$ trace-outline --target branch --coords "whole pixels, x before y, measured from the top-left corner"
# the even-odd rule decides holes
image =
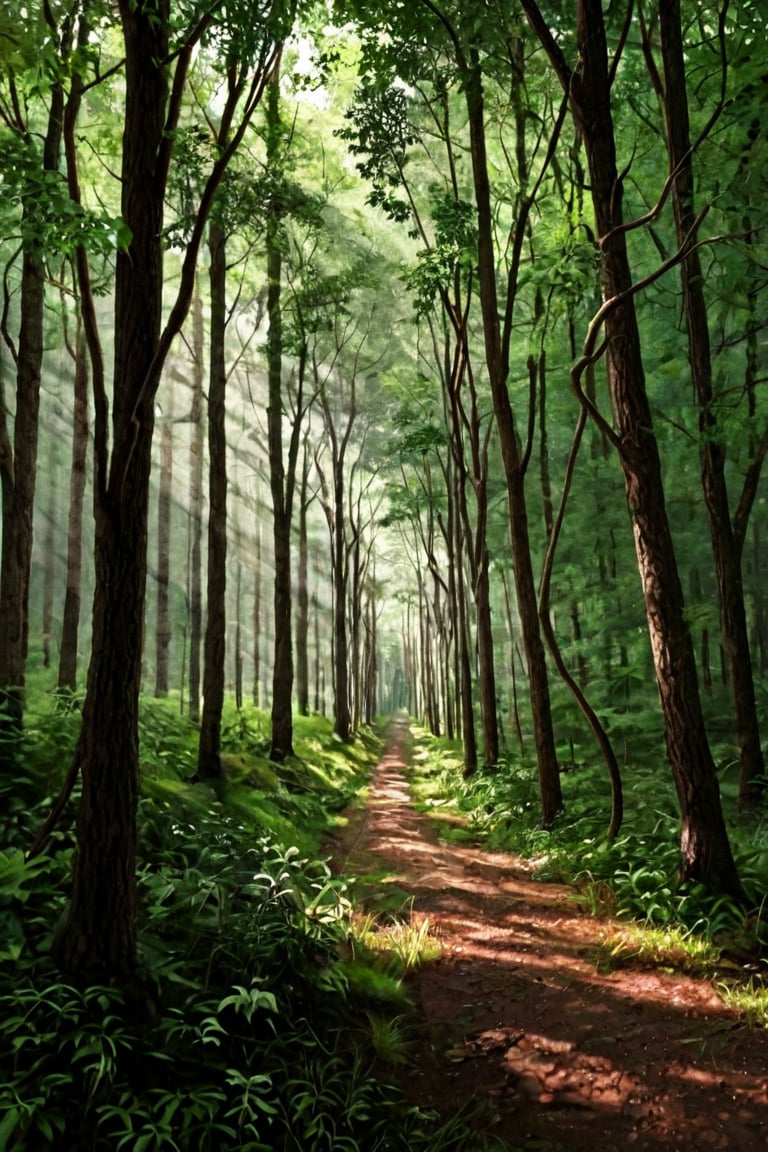
[[[607,319],[613,312],[664,275],[694,252],[703,247],[735,238],[734,236],[720,235],[700,241],[692,240],[710,208],[707,204],[697,215],[689,231],[676,252],[652,272],[623,291],[605,301],[590,322],[584,342],[582,355],[569,371],[570,385],[579,402],[616,448],[620,442],[619,438],[584,391],[580,380],[588,367],[598,361],[606,350],[608,342],[604,340],[600,346],[596,347],[598,337]]]
[[[768,425],[764,429],[753,458],[746,473],[742,490],[734,516],[734,534],[740,553],[743,546],[748,520],[756,497],[763,464],[768,451]]]

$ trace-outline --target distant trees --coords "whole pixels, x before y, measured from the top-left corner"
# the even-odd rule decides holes
[[[641,321],[657,280],[678,265],[683,275],[683,309],[690,329],[690,372],[703,420],[698,435],[721,590],[724,648],[745,654],[732,681],[740,699],[736,724],[743,753],[756,767],[742,771],[742,803],[761,770],[747,652],[734,638],[742,591],[727,499],[719,407],[706,358],[704,279],[698,249],[700,219],[690,197],[690,175],[697,149],[722,111],[728,53],[738,51],[741,25],[731,48],[726,46],[732,18],[727,2],[711,21],[696,3],[687,6],[688,28],[700,35],[696,47],[709,62],[708,83],[696,87],[701,117],[710,117],[693,147],[685,120],[685,78],[679,6],[663,5],[663,13],[610,10],[611,48],[601,3],[581,2],[574,20],[523,0],[529,28],[492,0],[470,14],[456,4],[423,1],[404,10],[373,2],[347,4],[365,27],[363,76],[351,135],[362,173],[374,182],[371,198],[397,220],[414,222],[422,245],[414,286],[444,300],[454,327],[479,301],[480,327],[472,331],[466,360],[477,365],[482,346],[485,378],[493,400],[501,459],[506,477],[518,615],[527,669],[545,825],[550,824],[562,804],[549,687],[539,624],[534,563],[541,533],[529,522],[526,480],[536,420],[544,418],[544,377],[529,351],[530,341],[555,351],[562,380],[570,357],[572,390],[606,443],[614,445],[623,471],[670,762],[681,802],[683,874],[736,896],[740,889],[723,822],[715,765],[708,745],[691,635],[664,493],[662,453],[653,430],[654,406],[664,413],[664,398],[649,395],[644,372]],[[621,115],[623,128],[638,109],[631,132],[669,139],[671,178],[654,190],[633,168],[635,208],[622,206],[626,181],[619,164],[615,120]],[[652,76],[667,109],[666,120],[639,104],[632,30],[637,20]],[[457,207],[472,197],[474,253],[456,225],[448,232],[433,190],[447,186]],[[541,493],[545,540],[554,530],[552,474],[542,430]],[[570,239],[559,261],[546,206],[560,203]],[[435,161],[451,131],[464,142],[472,164]],[[741,527],[763,451],[759,425],[745,495],[736,515]],[[600,415],[595,368],[604,356],[612,419]],[[631,272],[627,237],[640,232],[646,238],[637,284]],[[671,193],[676,240],[670,245],[656,226]],[[605,302],[590,325],[588,313],[590,263]],[[541,63],[547,58],[564,91],[558,111]],[[566,159],[561,133],[569,115],[576,135]],[[568,609],[580,647],[583,639],[578,603]],[[466,306],[445,293],[464,277]],[[554,604],[546,598],[544,623],[552,640]],[[632,672],[626,646],[619,653],[628,688]],[[606,735],[592,709],[584,708],[601,743]],[[577,323],[587,332],[582,358],[578,358]],[[658,30],[665,80],[654,63]],[[583,278],[582,302],[565,307]],[[432,193],[432,213],[420,215],[426,192]],[[466,374],[459,395],[472,396]],[[525,363],[527,396],[518,384]],[[456,116],[460,92],[467,115]],[[474,483],[483,476],[474,458]],[[578,66],[566,46],[578,48]]]

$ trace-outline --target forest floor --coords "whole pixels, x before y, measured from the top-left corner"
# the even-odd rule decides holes
[[[412,807],[404,771],[405,727],[393,725],[387,749],[373,777],[366,807],[354,813],[332,848],[338,865],[376,893],[377,887],[392,883],[412,897],[412,922],[427,919],[441,946],[440,958],[419,967],[411,985],[418,1016],[405,1087],[406,1101],[450,1115],[467,1098],[487,1105],[495,1120],[494,1129],[521,1152],[612,1152],[629,1148],[651,1152],[721,1149],[742,1152],[768,1147],[768,1031],[745,1026],[724,1006],[711,983],[653,967],[631,965],[603,973],[595,961],[601,941],[613,924],[581,911],[567,886],[535,881],[525,860],[468,844],[440,841],[429,818]]]

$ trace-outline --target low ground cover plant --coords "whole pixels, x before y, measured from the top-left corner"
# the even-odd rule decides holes
[[[381,745],[372,732],[353,744],[339,743],[324,719],[298,720],[296,758],[278,769],[266,760],[265,718],[256,712],[228,716],[224,736],[227,783],[222,790],[191,782],[195,733],[170,702],[148,701],[142,715],[143,792],[139,814],[140,967],[132,986],[76,986],[60,978],[48,956],[52,934],[64,909],[73,845],[71,824],[77,793],[44,854],[27,862],[25,849],[45,814],[56,782],[53,754],[60,769],[77,730],[70,711],[49,700],[46,717],[27,726],[28,755],[11,787],[0,834],[0,914],[3,928],[0,963],[0,1152],[132,1150],[275,1152],[340,1152],[478,1147],[470,1124],[402,1107],[395,1072],[407,1059],[407,1020],[411,1011],[404,975],[428,946],[426,929],[381,929],[357,909],[347,880],[331,874],[321,843],[365,781]]]

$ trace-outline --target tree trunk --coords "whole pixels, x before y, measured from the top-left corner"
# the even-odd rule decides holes
[[[725,475],[726,447],[722,429],[718,425],[716,398],[713,386],[710,337],[702,268],[698,252],[693,250],[680,266],[691,375],[700,412],[700,462],[702,483],[717,577],[721,625],[735,709],[736,735],[740,753],[739,805],[742,809],[758,807],[765,790],[765,765],[761,744],[742,580],[740,551],[733,529]],[[686,77],[679,0],[669,0],[659,6],[660,36],[664,70],[664,105],[670,166],[677,173],[673,186],[673,203],[678,244],[682,245],[695,223],[693,159],[691,149]]]
[[[262,704],[260,686],[261,667],[262,599],[262,528],[260,520],[256,528],[254,571],[254,586],[252,619],[253,631],[253,673],[252,700],[255,707],[260,708]],[[259,510],[257,505],[257,515]]]
[[[74,692],[77,686],[78,641],[81,602],[84,494],[86,483],[86,466],[88,442],[88,368],[84,336],[79,328],[76,342],[71,473],[70,477],[67,546],[66,589],[63,612],[58,679],[58,689]]]
[[[315,592],[312,601],[313,612],[314,658],[314,714],[321,714],[321,694],[320,682],[321,662],[320,639],[320,607],[318,598]],[[324,715],[324,699],[322,705],[322,710]]]
[[[332,539],[334,579],[334,618],[335,718],[334,731],[343,740],[349,740],[351,733],[351,718],[349,696],[349,656],[347,636],[347,579],[348,571],[346,553],[344,494],[345,490],[343,459],[334,466],[333,497],[333,518]]]
[[[0,554],[0,694],[0,769],[13,764],[23,721],[23,701],[29,630],[29,587],[33,533],[34,499],[36,482],[40,386],[44,347],[45,264],[43,250],[31,241],[22,256],[20,295],[20,322],[16,358],[16,394],[13,447],[8,432],[4,405],[0,405],[0,484],[2,488],[2,550]],[[50,94],[50,107],[43,146],[42,167],[45,172],[57,172],[59,167],[63,126],[64,102],[61,84],[53,83]],[[30,195],[23,200],[24,219],[34,216],[39,207]]]
[[[172,633],[169,609],[171,519],[171,502],[173,463],[172,407],[165,413],[160,434],[160,469],[157,520],[157,593],[155,643],[156,650],[155,695],[158,699],[167,697],[169,689],[169,652]]]
[[[238,712],[242,711],[243,705],[243,665],[241,604],[242,588],[242,563],[239,559],[237,565],[235,612],[235,650],[234,654],[235,670],[235,705]]]
[[[302,716],[309,716],[309,672],[308,649],[309,618],[307,513],[308,509],[309,453],[306,437],[304,442],[300,489],[299,493],[297,605],[296,622],[296,684],[298,713]]]
[[[210,333],[210,369],[208,405],[209,482],[208,555],[206,609],[203,672],[203,704],[198,752],[197,773],[202,778],[221,778],[221,722],[224,694],[226,637],[227,490],[226,395],[225,341],[226,337],[226,241],[224,231],[218,223],[211,222],[209,234],[211,304]]]
[[[267,226],[267,263],[268,285],[267,308],[269,323],[267,346],[268,372],[268,439],[270,478],[273,512],[274,552],[274,626],[275,642],[272,687],[272,730],[270,758],[278,763],[293,753],[292,697],[294,676],[292,642],[292,582],[290,536],[291,512],[286,490],[287,484],[283,455],[282,319],[281,304],[282,263],[280,205],[273,201],[269,207]],[[268,107],[268,160],[271,168],[278,168],[281,131],[278,84],[276,79],[269,84]]]
[[[359,517],[353,522],[350,516],[350,529],[353,534],[353,543],[350,551],[351,565],[351,573],[349,599],[349,613],[351,640],[350,662],[351,670],[351,724],[353,732],[358,729],[361,717],[361,682],[362,668],[361,645],[362,595],[362,562]]]
[[[164,70],[159,64],[168,54],[167,21],[158,18],[155,6],[138,6],[123,0],[120,8],[125,39],[126,77],[121,215],[133,234],[129,253],[118,252],[116,263],[112,457],[108,478],[97,469],[95,584],[92,651],[82,725],[75,755],[82,772],[82,796],[78,811],[77,842],[72,895],[65,921],[53,944],[54,957],[62,970],[82,981],[101,977],[124,978],[132,974],[135,962],[136,904],[136,809],[138,793],[138,708],[147,549],[147,523],[154,401],[159,376],[154,367],[160,332],[163,277],[161,241],[164,188],[156,167],[164,146],[167,87]],[[98,444],[99,458],[103,460],[104,443]]]
[[[449,529],[453,528],[453,560],[455,567],[456,618],[455,631],[459,668],[459,690],[461,702],[461,725],[463,752],[463,773],[466,778],[475,773],[478,765],[477,742],[475,729],[469,629],[462,535],[457,503],[460,498],[458,490],[460,481],[454,473],[453,480],[453,490],[449,507]]]
[[[42,545],[44,568],[42,614],[42,637],[43,667],[47,669],[51,664],[51,645],[53,629],[53,615],[56,569],[56,546],[55,533],[58,489],[58,440],[54,436],[50,451],[48,483],[48,497],[45,518],[45,531]]]
[[[474,61],[464,80],[469,120],[473,172],[478,224],[478,286],[481,303],[487,365],[506,479],[515,583],[528,675],[534,737],[539,775],[542,826],[549,829],[564,806],[552,721],[547,667],[540,629],[525,496],[525,469],[507,385],[508,365],[505,360],[500,329],[494,246],[494,230],[485,135],[484,102],[479,64]]]
[[[188,585],[189,647],[189,716],[194,723],[200,720],[201,651],[203,618],[202,603],[202,545],[204,444],[205,436],[203,406],[204,355],[203,306],[198,283],[196,285],[193,306],[193,375],[191,419],[192,431],[190,446],[189,479],[190,492],[189,511],[189,531],[190,535]]]

